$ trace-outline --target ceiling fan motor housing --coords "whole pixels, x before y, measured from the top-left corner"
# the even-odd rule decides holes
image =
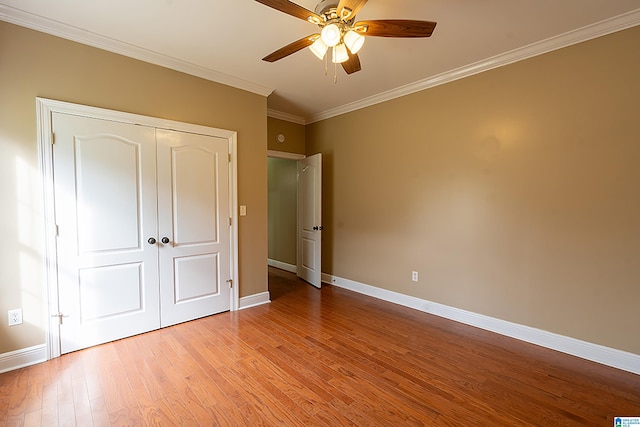
[[[326,14],[327,12],[331,13],[331,9],[337,10],[337,7],[339,2],[335,0],[321,0],[317,5],[315,9],[315,13],[318,15],[322,16]]]

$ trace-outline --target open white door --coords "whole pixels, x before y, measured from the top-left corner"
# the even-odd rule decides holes
[[[322,204],[321,200],[322,166],[322,155],[319,153],[298,161],[298,212],[297,255],[297,275],[304,280],[317,287],[321,288],[321,245],[322,225],[321,210]]]

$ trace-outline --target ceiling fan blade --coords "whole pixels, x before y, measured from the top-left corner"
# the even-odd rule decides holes
[[[313,12],[288,0],[256,0],[256,1],[274,9],[295,17],[305,20],[309,20],[310,16],[316,22],[322,22],[322,18],[320,16]]]
[[[367,2],[367,0],[340,0],[337,9],[338,15],[340,15],[343,9],[343,8],[347,8],[351,11],[349,19],[353,18],[362,8]]]
[[[312,34],[283,47],[268,55],[262,59],[263,61],[272,62],[282,59],[307,47],[311,45],[321,35],[317,34]]]
[[[354,24],[355,28],[367,26],[367,31],[359,30],[359,34],[366,36],[393,37],[409,38],[426,37],[430,37],[435,29],[436,22],[427,21],[405,20],[373,20],[371,21],[359,21]]]
[[[348,51],[349,59],[341,64],[343,68],[347,74],[351,74],[357,72],[361,70],[361,66],[359,58],[357,54],[352,54],[352,53]]]

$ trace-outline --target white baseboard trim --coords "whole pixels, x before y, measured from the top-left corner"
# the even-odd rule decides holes
[[[1,354],[0,355],[0,373],[2,373],[21,368],[44,362],[47,360],[47,354],[46,345],[43,344]]]
[[[260,293],[251,295],[240,298],[239,303],[239,310],[240,310],[260,305],[270,303],[270,293],[267,291]]]
[[[534,344],[626,371],[640,375],[640,355],[635,354],[583,341],[577,339],[479,314],[410,296],[323,273],[322,281],[329,284],[431,314]]]
[[[268,259],[268,265],[277,268],[296,274],[297,272],[297,266],[292,264],[287,263],[271,259]]]

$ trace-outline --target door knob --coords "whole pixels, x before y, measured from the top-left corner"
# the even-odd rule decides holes
[[[151,236],[148,240],[148,243],[152,245],[156,243],[156,239],[152,237]]]
[[[167,237],[163,237],[161,240],[162,243],[164,244],[168,244],[170,241],[171,240]]]

